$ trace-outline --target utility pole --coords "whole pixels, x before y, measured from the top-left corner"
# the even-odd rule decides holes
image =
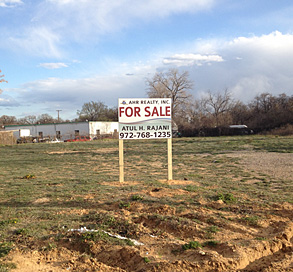
[[[57,119],[59,123],[59,112],[63,110],[56,110],[58,113],[58,119]]]

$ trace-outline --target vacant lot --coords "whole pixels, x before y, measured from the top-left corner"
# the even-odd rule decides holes
[[[118,140],[109,140],[78,143],[28,144],[13,146],[0,146],[0,271],[111,271],[267,271],[293,271],[292,243],[293,239],[293,197],[292,180],[293,158],[293,137],[268,137],[253,136],[247,137],[191,138],[173,139],[173,181],[167,181],[167,144],[165,140],[125,141],[125,183],[119,183],[118,151]]]

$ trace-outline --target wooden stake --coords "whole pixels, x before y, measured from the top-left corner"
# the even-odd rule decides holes
[[[169,181],[173,179],[172,168],[172,138],[168,138],[167,140],[168,152],[168,179]]]
[[[119,180],[121,183],[124,182],[124,160],[123,143],[123,139],[119,139]]]

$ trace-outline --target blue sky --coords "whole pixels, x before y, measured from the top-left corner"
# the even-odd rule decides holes
[[[293,1],[289,0],[154,0],[122,0],[116,1],[102,0],[0,0],[0,68],[8,83],[0,83],[0,115],[12,115],[20,118],[31,115],[49,114],[57,118],[57,110],[61,109],[60,118],[73,119],[84,103],[91,101],[101,101],[112,107],[117,105],[119,98],[146,97],[146,88],[145,79],[150,78],[158,71],[163,71],[173,68],[189,72],[190,78],[194,83],[192,93],[195,98],[200,98],[209,90],[213,92],[220,92],[228,88],[235,98],[247,103],[262,92],[269,92],[275,95],[282,93],[293,95]]]

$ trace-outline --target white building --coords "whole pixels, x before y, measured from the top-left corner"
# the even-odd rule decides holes
[[[44,124],[22,125],[11,125],[5,126],[5,131],[15,131],[15,136],[19,135],[19,131],[24,130],[30,130],[30,136],[37,138],[45,138],[66,140],[75,138],[77,136],[90,136],[91,138],[98,137],[105,135],[110,135],[114,137],[118,132],[118,122],[106,122],[90,121],[88,122],[82,122],[60,123]]]

